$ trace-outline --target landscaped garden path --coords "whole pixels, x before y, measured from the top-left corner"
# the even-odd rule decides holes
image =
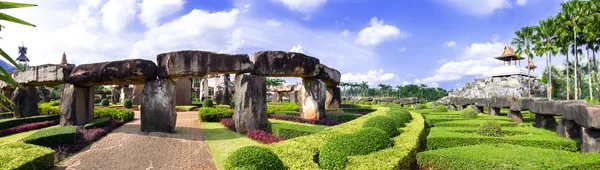
[[[89,147],[74,155],[67,160],[59,164],[56,169],[217,169],[211,160],[211,155],[208,146],[204,143],[203,132],[200,128],[198,122],[197,112],[178,112],[176,128],[176,133],[171,134],[161,133],[144,133],[140,131],[139,111],[135,113],[136,120],[126,124],[110,133],[105,137],[94,143]]]

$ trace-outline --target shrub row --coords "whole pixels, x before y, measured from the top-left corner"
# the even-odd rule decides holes
[[[54,165],[54,150],[48,148],[24,143],[20,142],[11,142],[9,143],[0,143],[0,151],[2,151],[2,154],[0,154],[0,169],[5,169],[10,170],[14,169],[21,170],[48,169]]]
[[[343,114],[326,114],[326,119],[329,120],[340,122],[346,122],[351,121],[360,117],[364,115],[360,114],[346,113],[341,113]]]
[[[13,113],[11,112],[7,112],[5,113],[0,113],[0,119],[8,119],[13,118]]]
[[[264,144],[277,143],[275,142],[283,141],[284,139],[273,135],[273,134],[266,131],[253,129],[255,130],[248,130],[247,133],[247,137],[254,140],[258,141]]]
[[[300,112],[296,111],[280,111],[274,114],[277,114],[275,115],[290,116],[300,116]]]
[[[198,107],[196,106],[176,106],[176,110],[179,111],[192,111]]]
[[[374,110],[376,109],[366,108],[343,108],[341,109],[345,112],[343,113],[355,113],[366,114],[372,112],[376,111]]]
[[[232,118],[224,118],[220,120],[220,122],[222,125],[235,132],[236,131],[235,126],[235,124]]]
[[[89,122],[83,126],[85,127],[83,128],[87,129],[98,128],[106,126],[110,121],[112,119],[109,117],[102,117],[104,118],[99,118]]]
[[[477,145],[435,150],[418,153],[417,159],[420,167],[424,169],[600,169],[600,154],[583,154],[572,152],[556,150],[505,144],[486,144],[484,145]]]
[[[458,114],[461,112],[450,112],[442,114],[436,113],[422,113],[423,115],[426,119],[427,123],[431,126],[436,126],[437,123],[462,120],[469,120],[464,118],[463,118]],[[511,118],[500,116],[491,116],[483,114],[479,114],[477,117],[478,120],[494,120],[498,121],[511,122],[512,120]],[[458,113],[456,114],[449,114],[451,113]]]
[[[427,149],[431,150],[454,147],[466,146],[482,144],[494,144],[501,143],[544,148],[571,151],[578,151],[578,146],[576,142],[572,140],[556,136],[554,132],[542,129],[521,127],[503,127],[502,131],[504,135],[500,137],[496,137],[484,136],[477,134],[478,128],[468,127],[437,127],[432,128],[427,138]]]
[[[267,113],[270,114],[274,114],[278,112],[285,111],[299,111],[300,108],[298,104],[296,103],[286,102],[284,103],[279,103],[275,105],[267,105]]]
[[[268,149],[258,146],[245,146],[235,151],[228,156],[224,163],[224,168],[229,170],[230,169],[238,169],[274,170],[282,170],[286,169],[282,161],[279,159],[277,155]]]
[[[31,144],[53,148],[61,145],[74,144],[76,139],[77,131],[77,126],[67,126],[63,127],[58,127],[43,129],[37,131],[31,135],[23,139],[23,142]]]
[[[435,127],[478,127],[483,123],[487,121],[486,119],[466,119],[464,120],[450,121],[438,123],[435,123]],[[499,121],[497,122],[500,126],[505,127],[513,127],[518,126],[518,124],[514,122],[503,121]]]
[[[278,137],[286,139],[290,139],[302,136],[304,136],[316,133],[321,131],[321,130],[313,128],[310,126],[297,124],[279,123],[271,123],[271,128],[272,134],[273,134]]]
[[[134,111],[127,109],[104,108],[94,108],[94,117],[97,118],[109,117],[114,120],[120,120],[126,122],[128,122],[134,119]]]
[[[233,116],[234,112],[232,109],[224,108],[215,108],[207,107],[203,107],[199,109],[198,117],[199,116],[202,122],[219,122],[221,119],[226,118],[230,118]]]
[[[378,128],[362,126],[364,127],[355,132],[350,134],[339,134],[328,137],[319,150],[319,163],[321,168],[326,169],[344,169],[348,160],[347,156],[364,155],[386,148],[393,146],[393,142],[389,137],[389,132],[386,132]],[[380,116],[382,117],[374,117],[365,122],[366,125],[371,120],[379,120],[386,117]]]
[[[14,127],[25,124],[37,122],[47,121],[52,120],[56,120],[60,118],[60,115],[44,115],[40,116],[37,116],[21,118],[9,119],[0,120],[0,130]]]
[[[271,119],[283,120],[296,122],[310,124],[315,124],[319,125],[332,126],[337,125],[342,123],[337,121],[326,119],[322,119],[318,120],[312,119],[304,119],[298,116],[286,116],[270,114],[267,116]]]
[[[47,102],[49,103],[42,103],[38,104],[38,111],[41,113],[39,114],[47,115],[60,114],[60,107],[58,106],[54,106],[52,102]]]
[[[24,132],[32,130],[39,129],[55,125],[59,123],[59,120],[49,120],[51,121],[36,122],[32,123],[24,124],[10,128],[0,130],[0,137],[18,133]]]
[[[107,99],[102,99],[100,103],[102,107],[103,106],[109,106],[110,105],[110,101]]]

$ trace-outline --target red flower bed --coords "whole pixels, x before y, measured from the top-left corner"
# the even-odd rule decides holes
[[[279,142],[285,140],[282,138],[277,137],[272,134],[262,130],[249,130],[247,133],[247,137],[249,137],[249,138],[260,142],[264,144],[267,144]]]
[[[0,137],[18,133],[24,132],[32,130],[39,129],[55,125],[59,123],[59,120],[50,120],[52,121],[47,121],[31,123],[21,125],[6,129],[0,130]]]
[[[220,120],[220,123],[232,131],[236,132],[234,131],[236,131],[235,128],[235,124],[232,118],[224,118]]]
[[[274,119],[290,121],[302,123],[311,124],[323,125],[328,126],[333,126],[343,123],[338,121],[323,119],[318,120],[310,119],[304,119],[298,116],[289,116],[279,115],[269,114],[268,117],[272,119]]]

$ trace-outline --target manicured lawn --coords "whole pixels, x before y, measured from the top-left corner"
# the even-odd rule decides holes
[[[26,131],[28,132],[19,133],[7,136],[1,137],[0,138],[0,142],[15,142],[24,138],[32,134],[41,129],[36,129],[37,130]],[[48,127],[47,128],[58,127],[60,125],[57,125]],[[42,129],[46,129],[46,128],[42,128]]]
[[[230,153],[240,148],[245,146],[256,145],[262,145],[260,143],[228,129],[218,122],[200,122],[201,127],[204,133],[205,142],[208,146],[211,152],[213,162],[218,169],[223,169],[223,162],[227,157]]]

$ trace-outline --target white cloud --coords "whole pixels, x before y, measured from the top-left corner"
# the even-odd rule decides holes
[[[405,52],[407,50],[406,47],[405,47],[398,49],[402,52]]]
[[[295,45],[291,48],[293,49],[290,49],[290,52],[305,53],[305,52],[304,48],[300,45]]]
[[[160,25],[159,20],[163,18],[171,15],[179,11],[183,8],[184,4],[184,0],[144,0],[139,4],[141,11],[138,16],[142,23],[149,27],[154,27]]]
[[[512,5],[510,0],[442,0],[446,3],[460,10],[473,15],[488,15],[493,13],[497,10],[505,8],[512,8]]]
[[[383,20],[379,20],[374,16],[370,21],[370,26],[363,29],[359,32],[354,42],[358,44],[366,46],[375,45],[382,43],[382,42],[400,37],[404,38],[408,36],[408,34],[400,31],[399,29],[394,26],[388,25],[383,25]]]
[[[498,41],[499,37],[497,34],[494,34],[492,37],[492,42],[495,43]]]
[[[323,5],[328,1],[326,0],[274,0],[283,4],[289,8],[289,9],[307,14],[311,13],[312,12],[318,8],[319,6]]]
[[[406,85],[411,84],[411,83],[407,81],[403,81],[402,84],[402,85]]]
[[[267,20],[265,23],[270,26],[277,27],[281,26],[281,22],[275,19],[269,19],[271,20]]]
[[[521,6],[525,6],[527,4],[527,0],[517,0],[516,3],[517,5]]]
[[[370,84],[368,85],[374,85],[394,80],[397,80],[399,83],[399,79],[397,75],[393,73],[385,72],[381,69],[379,70],[370,70],[366,73],[353,73],[349,72],[345,74],[342,75],[341,80],[341,81],[346,82],[361,82],[365,81],[366,82]]]
[[[136,9],[136,0],[110,0],[102,7],[103,20],[102,20],[104,28],[105,28],[112,32],[118,32],[124,29],[128,25],[135,19]]]
[[[406,74],[406,77],[415,77],[417,75],[412,74],[408,73],[410,74]]]
[[[456,46],[456,42],[452,41],[447,42],[443,43],[446,44],[444,45],[448,47],[452,47]]]
[[[350,31],[348,30],[344,30],[339,34],[342,36],[348,36],[350,33]]]

